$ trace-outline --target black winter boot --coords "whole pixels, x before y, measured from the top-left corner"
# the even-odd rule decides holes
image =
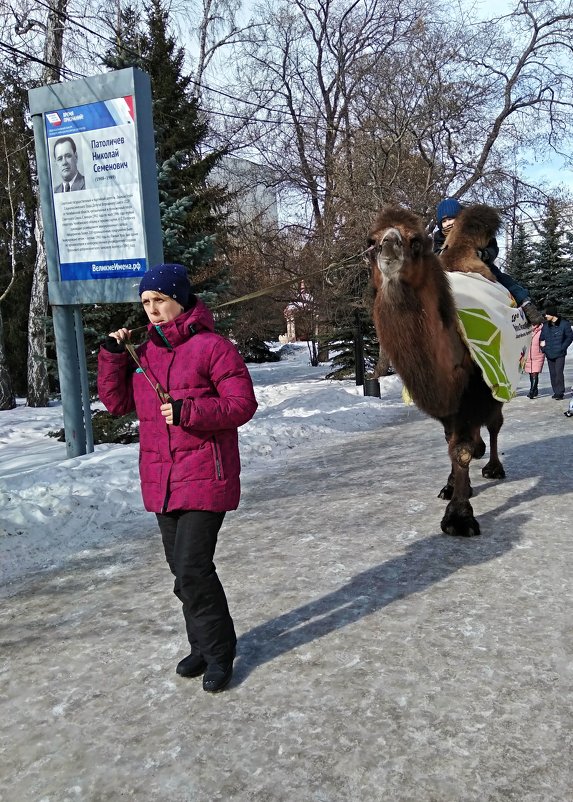
[[[533,399],[538,396],[538,374],[530,374],[530,390],[526,397]]]
[[[197,653],[192,653],[181,660],[176,667],[176,673],[183,677],[187,677],[189,678],[201,676],[207,668],[207,663],[201,655]]]
[[[203,677],[203,690],[210,693],[217,693],[223,691],[229,683],[232,677],[233,671],[233,661],[230,662],[209,664]]]

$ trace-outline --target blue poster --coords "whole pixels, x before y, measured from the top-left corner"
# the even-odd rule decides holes
[[[129,278],[143,274],[147,268],[143,232],[142,207],[133,97],[129,96],[43,113],[49,151],[61,279],[66,281],[111,278]]]

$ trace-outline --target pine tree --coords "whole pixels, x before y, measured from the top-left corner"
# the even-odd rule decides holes
[[[107,52],[103,60],[104,65],[112,70],[118,70],[130,67],[135,67],[145,71],[144,59],[142,52],[145,41],[145,36],[143,32],[141,14],[135,7],[129,5],[121,8],[115,33],[116,43],[115,48]]]
[[[206,182],[210,171],[225,153],[219,150],[203,155],[204,143],[209,131],[208,122],[192,92],[192,78],[183,72],[185,52],[169,33],[169,14],[161,0],[152,0],[148,8],[147,31],[142,47],[145,69],[151,78],[163,239],[165,261],[185,264],[189,268],[191,281],[198,291],[217,292],[223,279],[217,272],[200,270],[215,257],[217,239],[221,234],[221,220],[215,210],[225,197],[221,191],[208,186]]]
[[[129,6],[122,10],[116,32],[117,45],[105,55],[104,64],[113,70],[132,66],[144,70],[150,77],[151,84],[160,206],[165,261],[183,263],[188,269],[191,282],[199,293],[208,293],[206,300],[211,303],[227,285],[219,265],[212,269],[205,268],[214,258],[223,236],[222,220],[216,210],[225,198],[224,191],[207,185],[207,176],[224,154],[222,150],[203,154],[204,143],[209,131],[208,122],[192,92],[193,82],[191,77],[184,74],[185,51],[169,33],[169,12],[161,0],[151,0],[144,20],[134,7]],[[132,313],[126,308],[123,313],[125,319]]]
[[[565,316],[565,310],[571,308],[571,299],[572,277],[570,263],[567,253],[567,244],[562,219],[562,210],[556,200],[552,199],[548,202],[546,214],[541,223],[539,241],[532,244],[535,257],[535,269],[538,275],[537,292],[538,296],[555,304],[561,314]]]
[[[193,79],[184,73],[185,52],[169,32],[169,12],[161,0],[151,0],[144,21],[133,7],[128,7],[121,13],[115,49],[106,55],[104,63],[112,69],[134,66],[144,70],[150,76],[152,92],[159,194],[165,261],[182,263],[188,268],[191,281],[197,291],[208,294],[205,299],[211,303],[227,286],[226,278],[218,263],[208,269],[222,244],[224,222],[217,211],[226,197],[224,192],[207,184],[208,175],[225,153],[222,149],[203,154],[205,140],[209,132],[208,121],[193,93]]]
[[[0,71],[0,155],[0,218],[3,222],[0,232],[0,297],[5,296],[0,309],[3,319],[0,348],[0,382],[2,386],[0,408],[9,408],[13,403],[13,392],[24,397],[27,392],[27,377],[26,372],[28,313],[32,270],[35,252],[32,231],[34,208],[34,196],[32,191],[30,134],[26,117],[27,97],[24,83],[17,69],[8,65]]]
[[[564,257],[564,262],[562,274],[563,283],[562,290],[562,300],[560,309],[561,315],[573,323],[573,233],[569,228],[565,234]]]
[[[152,95],[160,208],[163,239],[164,261],[185,264],[193,287],[209,303],[213,303],[219,293],[226,289],[226,280],[220,265],[206,266],[214,260],[222,235],[222,221],[216,210],[224,198],[223,191],[207,186],[207,176],[223,154],[222,150],[203,155],[204,143],[209,131],[208,122],[192,92],[192,78],[184,74],[185,49],[177,47],[175,38],[169,34],[169,12],[161,0],[151,0],[144,19],[134,7],[129,6],[122,10],[116,34],[117,45],[105,55],[104,64],[111,69],[120,69],[132,66],[144,70],[150,77]],[[134,329],[147,321],[140,304],[115,304],[117,305],[84,307],[84,329],[92,389],[95,383],[97,351],[103,335],[122,326]]]
[[[364,366],[364,374],[368,375],[374,370],[378,357],[379,347],[371,317],[365,307],[356,307],[349,316],[336,327],[329,337],[328,346],[336,353],[331,361],[333,369],[326,378],[336,379],[355,378],[357,374],[356,353],[356,337],[362,338],[359,344],[363,352]]]
[[[540,276],[534,260],[534,253],[530,238],[523,223],[518,223],[516,236],[508,255],[508,273],[520,284],[528,289],[531,297],[536,303],[541,303],[543,299],[543,293],[538,287]]]

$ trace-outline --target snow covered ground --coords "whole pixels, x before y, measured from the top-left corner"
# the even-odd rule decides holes
[[[0,412],[0,594],[14,588],[13,581],[39,570],[61,567],[70,558],[155,528],[155,517],[144,511],[140,496],[137,463],[138,445],[98,444],[93,454],[67,460],[65,446],[47,434],[63,426],[61,404],[55,401],[49,408],[31,409],[21,399],[16,409]],[[377,429],[389,423],[403,410],[400,378],[393,376],[382,380],[382,400],[363,396],[362,388],[351,381],[332,381],[323,379],[330,369],[328,365],[310,366],[307,345],[300,343],[288,347],[281,362],[249,365],[259,405],[255,418],[240,430],[240,446],[244,478],[256,471],[280,470],[281,461],[287,453],[316,443],[319,438],[347,438],[357,432]]]
[[[0,412],[0,558],[3,574],[0,613],[0,802],[114,802],[120,798],[146,802],[445,802],[563,802],[571,798],[573,730],[571,631],[573,545],[571,539],[573,418],[563,417],[568,401],[553,401],[545,369],[538,400],[526,399],[527,376],[507,409],[499,443],[508,479],[499,482],[482,479],[480,460],[472,466],[473,506],[483,531],[480,538],[450,538],[439,532],[444,502],[436,496],[450,469],[440,425],[402,403],[399,378],[383,379],[381,399],[365,398],[352,382],[335,383],[323,379],[328,367],[310,368],[306,348],[300,345],[281,363],[251,366],[261,409],[241,433],[244,496],[239,510],[226,519],[217,551],[217,568],[227,592],[239,640],[233,680],[223,695],[204,694],[200,681],[177,678],[174,667],[187,650],[180,605],[175,599],[154,516],[143,511],[137,479],[137,446],[99,446],[92,455],[66,461],[63,445],[45,435],[61,426],[60,406]],[[573,378],[572,358],[565,367],[569,387]]]

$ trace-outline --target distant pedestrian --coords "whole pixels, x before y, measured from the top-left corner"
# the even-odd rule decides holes
[[[131,359],[125,344],[131,333],[125,327],[112,333],[99,351],[98,396],[112,414],[123,415],[135,409],[139,420],[141,489],[146,510],[156,513],[168,564],[175,577],[174,593],[181,601],[191,653],[177,664],[176,672],[183,677],[203,676],[203,690],[210,692],[222,691],[231,680],[237,640],[225,593],[213,562],[217,537],[227,511],[237,508],[240,495],[240,466],[237,428],[251,419],[257,407],[250,375],[241,356],[230,341],[214,332],[213,316],[207,306],[193,294],[184,266],[164,263],[145,273],[138,289],[149,320],[148,340],[136,349],[137,363]]]
[[[568,347],[573,341],[573,331],[569,321],[560,317],[555,305],[549,304],[545,306],[544,314],[546,321],[543,325],[540,337],[540,349],[545,355],[547,359],[553,393],[552,398],[558,400],[563,400],[565,391],[564,374],[565,359]]]
[[[525,369],[529,373],[530,381],[530,390],[526,397],[533,399],[538,396],[538,387],[539,375],[543,368],[545,361],[545,355],[541,350],[539,345],[542,325],[536,325],[533,330],[533,335],[530,348],[525,365]]]

